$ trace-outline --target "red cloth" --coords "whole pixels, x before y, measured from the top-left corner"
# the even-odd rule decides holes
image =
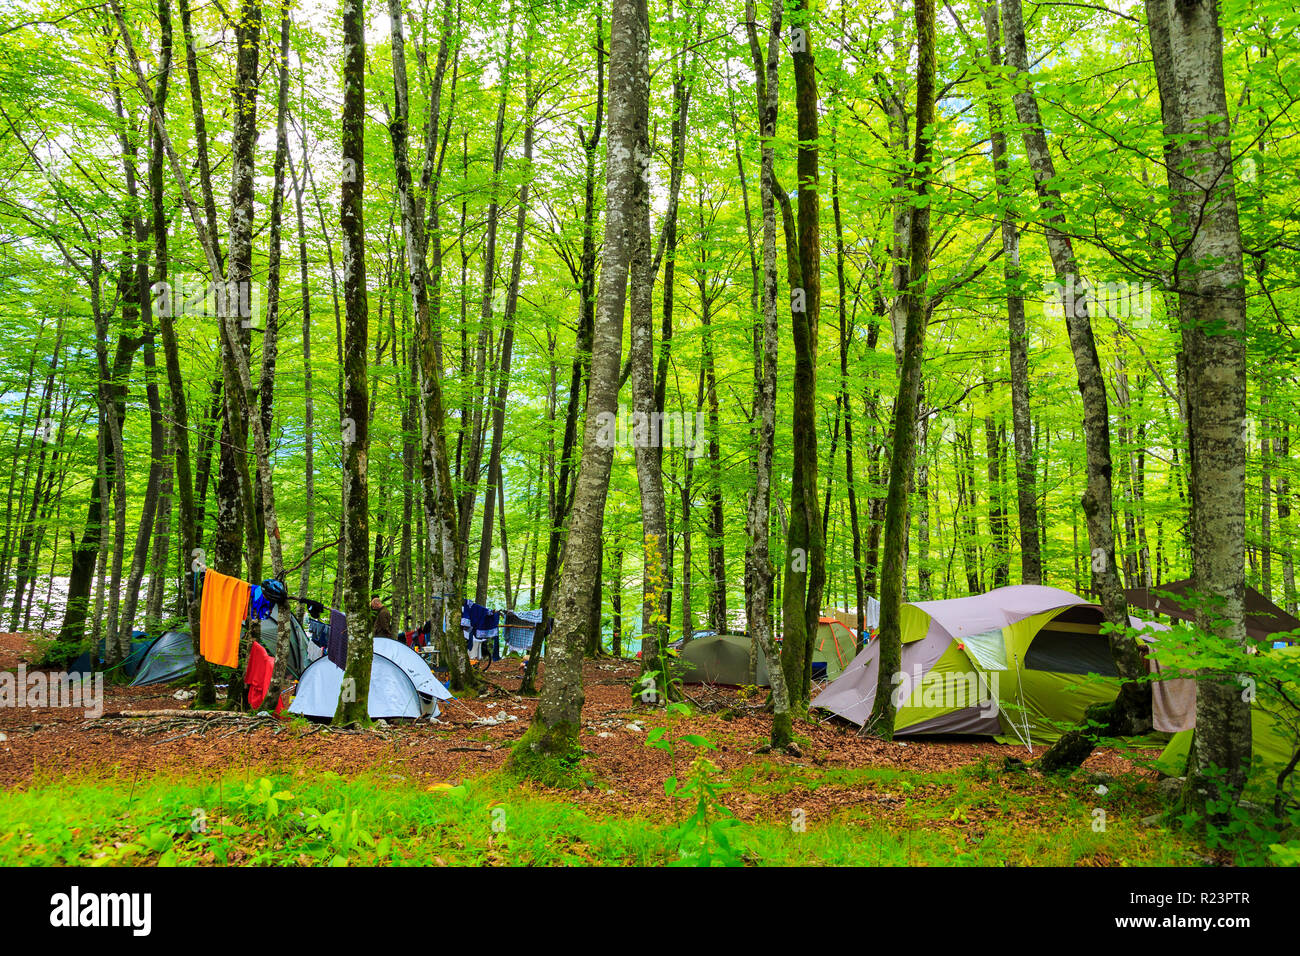
[[[285,688],[280,695],[274,710],[273,716],[281,720],[285,720],[289,717],[286,712],[288,707],[291,705],[295,688]]]
[[[267,652],[260,642],[255,640],[251,647],[245,673],[245,682],[248,687],[248,698],[251,708],[259,708],[265,700],[273,672],[274,660]]]

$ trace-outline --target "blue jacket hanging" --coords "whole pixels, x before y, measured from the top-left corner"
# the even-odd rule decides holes
[[[472,650],[474,639],[489,642],[493,661],[499,660],[499,632],[500,612],[491,610],[465,598],[462,607],[462,626],[467,642],[467,650]]]

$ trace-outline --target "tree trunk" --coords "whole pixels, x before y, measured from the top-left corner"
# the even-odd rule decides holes
[[[274,419],[274,394],[280,318],[280,297],[282,229],[285,176],[288,153],[287,118],[289,83],[289,9],[287,4],[281,8],[278,60],[278,88],[275,155],[273,163],[273,187],[270,212],[270,241],[267,286],[267,315],[258,396],[260,408],[248,411],[259,416],[260,427],[258,459],[262,528],[272,536],[273,573],[288,590],[273,489],[267,486],[271,483],[270,454],[270,434]],[[275,662],[267,696],[273,707],[287,678],[292,636],[289,607],[286,603],[277,615],[277,634]]]
[[[881,739],[892,740],[896,715],[894,676],[901,671],[901,615],[905,586],[903,565],[907,523],[907,490],[912,473],[916,442],[916,415],[923,371],[921,366],[928,316],[926,293],[930,253],[930,206],[928,202],[928,176],[932,152],[931,141],[935,119],[935,29],[933,0],[916,0],[915,9],[918,54],[913,187],[917,199],[910,218],[905,328],[903,338],[901,379],[893,413],[893,440],[884,523],[884,560],[881,572],[878,680],[873,709],[866,726]]]
[[[999,203],[1002,208],[1001,224],[1004,276],[1007,292],[1007,305],[1011,392],[1022,584],[1042,584],[1042,562],[1039,544],[1035,486],[1036,473],[1030,420],[1028,350],[1019,245],[1019,230],[1012,216],[1009,172],[1001,101],[990,85],[989,103],[991,150]],[[988,56],[992,70],[1002,67],[998,6],[996,0],[985,5],[983,13]]]
[[[1124,681],[1114,704],[1106,709],[1106,732],[1130,735],[1141,734],[1151,727],[1151,685],[1140,682],[1147,670],[1137,641],[1125,635],[1128,623],[1126,602],[1116,566],[1113,527],[1113,500],[1108,401],[1090,319],[1070,236],[1066,233],[1062,197],[1051,182],[1056,175],[1028,71],[1028,58],[1020,0],[1001,0],[1008,63],[1016,79],[1015,106],[1044,217],[1047,243],[1056,277],[1066,296],[1063,305],[1084,411],[1083,425],[1087,459],[1086,488],[1081,504],[1086,518],[1094,586],[1107,621],[1115,629],[1108,638],[1118,672]],[[1079,729],[1067,732],[1040,760],[1041,769],[1051,772],[1076,768],[1094,747],[1094,740]]]
[[[433,643],[439,646],[453,690],[472,690],[479,683],[470,665],[459,625],[460,608],[457,567],[464,564],[466,552],[457,529],[458,513],[452,485],[441,380],[443,372],[439,358],[438,327],[441,304],[440,252],[433,257],[439,271],[432,275],[427,274],[426,248],[439,245],[437,178],[432,176],[427,197],[430,207],[432,230],[426,238],[423,219],[412,191],[407,146],[409,112],[401,0],[390,0],[396,107],[390,132],[393,142],[405,250],[416,323],[416,347],[419,358],[419,415],[421,442],[421,486],[433,577],[429,584]],[[427,151],[439,129],[442,87],[453,26],[451,1],[446,0],[438,60],[430,97]]]
[[[581,677],[583,637],[591,615],[608,485],[614,449],[609,432],[615,419],[632,233],[638,228],[637,196],[648,202],[648,184],[642,163],[646,144],[649,89],[649,22],[644,0],[612,0],[610,140],[607,156],[607,213],[593,345],[588,414],[556,611],[554,632],[547,646],[545,684],[533,724],[513,749],[510,762],[517,771],[544,779],[556,773],[554,759],[570,757],[578,750],[584,694]]]
[[[812,649],[820,610],[824,580],[825,541],[817,504],[817,434],[815,385],[817,332],[821,301],[818,172],[818,109],[815,65],[812,50],[810,7],[804,0],[798,0],[792,15],[794,76],[798,139],[797,160],[798,188],[798,283],[792,282],[791,308],[795,358],[792,415],[794,459],[783,599],[784,634],[781,661],[793,714],[805,714],[810,696]],[[790,202],[782,195],[783,207]],[[787,247],[791,238],[787,227]]]
[[[755,324],[753,423],[754,456],[752,469],[753,485],[747,513],[746,586],[746,619],[749,632],[765,657],[772,689],[773,711],[770,745],[775,751],[786,748],[794,739],[789,695],[772,626],[771,606],[775,569],[770,554],[771,487],[775,434],[778,338],[778,286],[775,208],[774,140],[779,104],[779,65],[783,0],[772,0],[766,51],[760,48],[754,3],[750,0],[746,6],[746,24],[756,83],[756,104],[762,141],[761,150],[760,196],[762,223],[762,312]]]
[[[493,320],[496,249],[500,206],[501,173],[505,158],[504,129],[507,100],[510,89],[515,13],[513,4],[506,13],[507,31],[495,128],[493,164],[483,257],[483,274],[479,329],[476,350],[476,364],[472,395],[474,403],[472,427],[468,435],[469,444],[461,474],[463,489],[460,502],[459,526],[463,549],[468,553],[469,536],[480,477],[484,419],[483,392],[485,385],[487,338]],[[463,588],[468,569],[467,564],[456,568],[457,577],[452,590],[459,594]],[[466,424],[463,417],[462,435]]]
[[[1164,122],[1174,245],[1183,265],[1175,275],[1186,357],[1190,474],[1193,581],[1204,602],[1197,608],[1197,626],[1231,645],[1244,646],[1245,448],[1246,361],[1244,276],[1223,69],[1223,43],[1217,5],[1147,0],[1148,23]],[[1235,803],[1244,786],[1252,753],[1251,710],[1234,673],[1204,673],[1197,684],[1196,729],[1183,795],[1184,804],[1196,811],[1226,817],[1222,802]]]
[[[487,597],[496,490],[501,481],[501,457],[505,423],[506,402],[509,395],[511,364],[529,198],[529,182],[532,172],[535,98],[531,69],[532,19],[530,15],[525,38],[525,103],[524,160],[517,212],[510,280],[505,304],[504,325],[496,395],[492,402],[493,426],[485,491],[475,601],[481,605],[486,604]]]
[[[372,614],[369,605],[368,425],[367,386],[368,307],[365,274],[365,236],[363,216],[364,178],[365,67],[364,0],[344,0],[342,8],[343,62],[342,153],[345,172],[342,183],[340,228],[342,245],[344,299],[346,318],[344,349],[345,392],[344,397],[345,434],[344,473],[347,506],[344,517],[346,545],[344,601],[348,624],[347,662],[334,724],[368,723],[368,693],[373,655]]]
[[[539,607],[543,613],[543,622],[547,621],[560,566],[560,556],[565,540],[565,529],[572,498],[570,489],[573,451],[576,444],[579,410],[583,403],[583,382],[587,380],[590,369],[596,301],[595,198],[596,176],[596,157],[602,130],[604,102],[604,44],[603,7],[597,6],[596,41],[597,96],[595,120],[590,137],[579,131],[585,154],[583,245],[581,257],[581,301],[575,353],[573,360],[557,482],[552,482],[551,519]],[[535,695],[536,669],[540,661],[546,627],[539,627],[535,631],[520,687],[520,694]],[[552,366],[550,415],[554,419],[554,363]],[[552,444],[552,470],[554,465]]]
[[[306,180],[306,140],[304,135],[303,144],[303,170],[301,182],[293,167],[292,156],[287,156],[294,192],[298,236],[299,278],[301,288],[304,382],[305,403],[304,408],[304,480],[303,489],[305,502],[303,560],[298,591],[300,601],[309,598],[312,557],[315,547],[315,439],[314,404],[312,382],[313,373],[311,347],[311,300],[303,196]]]
[[[656,695],[642,695],[642,701],[658,703],[673,692],[667,681],[667,669],[661,659],[666,642],[668,617],[667,586],[672,558],[668,545],[662,447],[664,436],[657,418],[653,337],[653,290],[655,265],[651,257],[649,164],[651,160],[648,127],[648,67],[643,81],[641,61],[648,60],[649,29],[639,23],[647,17],[644,0],[636,0],[637,32],[631,59],[623,67],[635,71],[624,101],[632,112],[623,119],[637,135],[630,145],[639,168],[627,199],[630,282],[628,297],[630,336],[629,360],[633,389],[632,435],[640,501],[644,559],[641,674],[655,679]],[[611,140],[609,148],[614,150],[614,79],[618,71],[611,52]]]

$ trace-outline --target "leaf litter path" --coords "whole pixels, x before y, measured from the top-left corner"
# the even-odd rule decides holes
[[[104,686],[103,718],[90,719],[80,709],[0,707],[0,788],[26,788],[69,776],[128,779],[165,774],[207,779],[238,773],[251,779],[274,772],[301,776],[325,772],[429,785],[475,777],[503,767],[512,743],[525,733],[537,700],[516,695],[518,671],[499,662],[487,673],[494,686],[479,700],[445,702],[439,723],[401,721],[369,731],[340,731],[298,721],[291,725],[264,718],[226,714],[206,722],[175,716],[190,704],[174,698],[175,688]],[[827,722],[800,725],[795,732],[806,741],[801,758],[754,753],[766,740],[771,719],[740,702],[735,689],[690,687],[687,692],[711,711],[673,720],[673,736],[690,733],[706,736],[718,746],[708,756],[728,775],[750,768],[756,780],[773,780],[782,766],[814,785],[798,785],[778,798],[737,788],[724,800],[741,819],[787,819],[785,805],[795,798],[811,819],[847,806],[877,802],[887,812],[894,798],[867,785],[815,785],[816,776],[837,769],[881,768],[926,773],[949,771],[984,760],[999,767],[1006,757],[1026,758],[1026,750],[985,740],[930,739],[888,743],[858,736],[855,728]],[[638,705],[631,692],[640,667],[636,662],[607,659],[584,663],[583,742],[588,754],[582,765],[591,782],[585,791],[564,793],[564,799],[606,812],[642,816],[668,810],[663,780],[683,772],[695,749],[682,744],[677,758],[644,745],[648,729],[664,721],[662,712]],[[27,634],[0,634],[0,670],[15,670],[31,652]],[[1085,768],[1112,775],[1141,771],[1115,751],[1099,750]],[[123,712],[158,710],[170,715],[129,719],[112,716]]]

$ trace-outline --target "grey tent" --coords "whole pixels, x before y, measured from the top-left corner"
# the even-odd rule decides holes
[[[187,631],[169,631],[152,644],[142,659],[131,686],[139,686],[176,681],[192,674],[196,668],[192,640]],[[299,620],[291,615],[289,658],[287,663],[290,673],[296,676],[302,673],[307,661],[307,637]],[[272,617],[260,622],[259,640],[273,657],[277,648],[277,616],[280,608],[273,608]]]
[[[1120,685],[1107,639],[1101,630],[1105,620],[1102,608],[1071,592],[1036,584],[1000,587],[988,593],[944,600],[904,603],[900,611],[902,662],[894,677],[895,735],[971,734],[1027,744],[1057,740],[1063,728],[1079,723],[1089,705],[1113,701]],[[879,683],[881,645],[878,639],[868,643],[838,677],[814,698],[810,707],[828,711],[861,726],[869,723]]]
[[[309,662],[308,653],[308,636],[299,619],[291,614],[289,618],[290,628],[289,657],[287,663],[289,672],[295,676],[300,675]],[[277,651],[278,631],[277,619],[280,609],[273,606],[272,617],[261,621],[259,640],[273,657]]]
[[[368,713],[371,718],[421,717],[426,714],[438,714],[437,701],[451,699],[451,693],[437,680],[419,655],[398,641],[378,637],[374,639],[374,653],[368,697]],[[311,717],[331,719],[337,709],[345,671],[327,658],[321,658],[308,666],[301,676],[289,713]]]
[[[174,630],[165,633],[151,645],[140,665],[131,686],[140,686],[175,681],[192,673],[196,667],[192,639],[188,633]]]
[[[689,668],[682,678],[685,683],[723,684],[741,686],[749,684],[749,658],[752,639],[745,635],[724,634],[693,639],[686,643],[679,656]],[[756,685],[768,686],[769,682],[764,653],[759,649],[758,657]]]

